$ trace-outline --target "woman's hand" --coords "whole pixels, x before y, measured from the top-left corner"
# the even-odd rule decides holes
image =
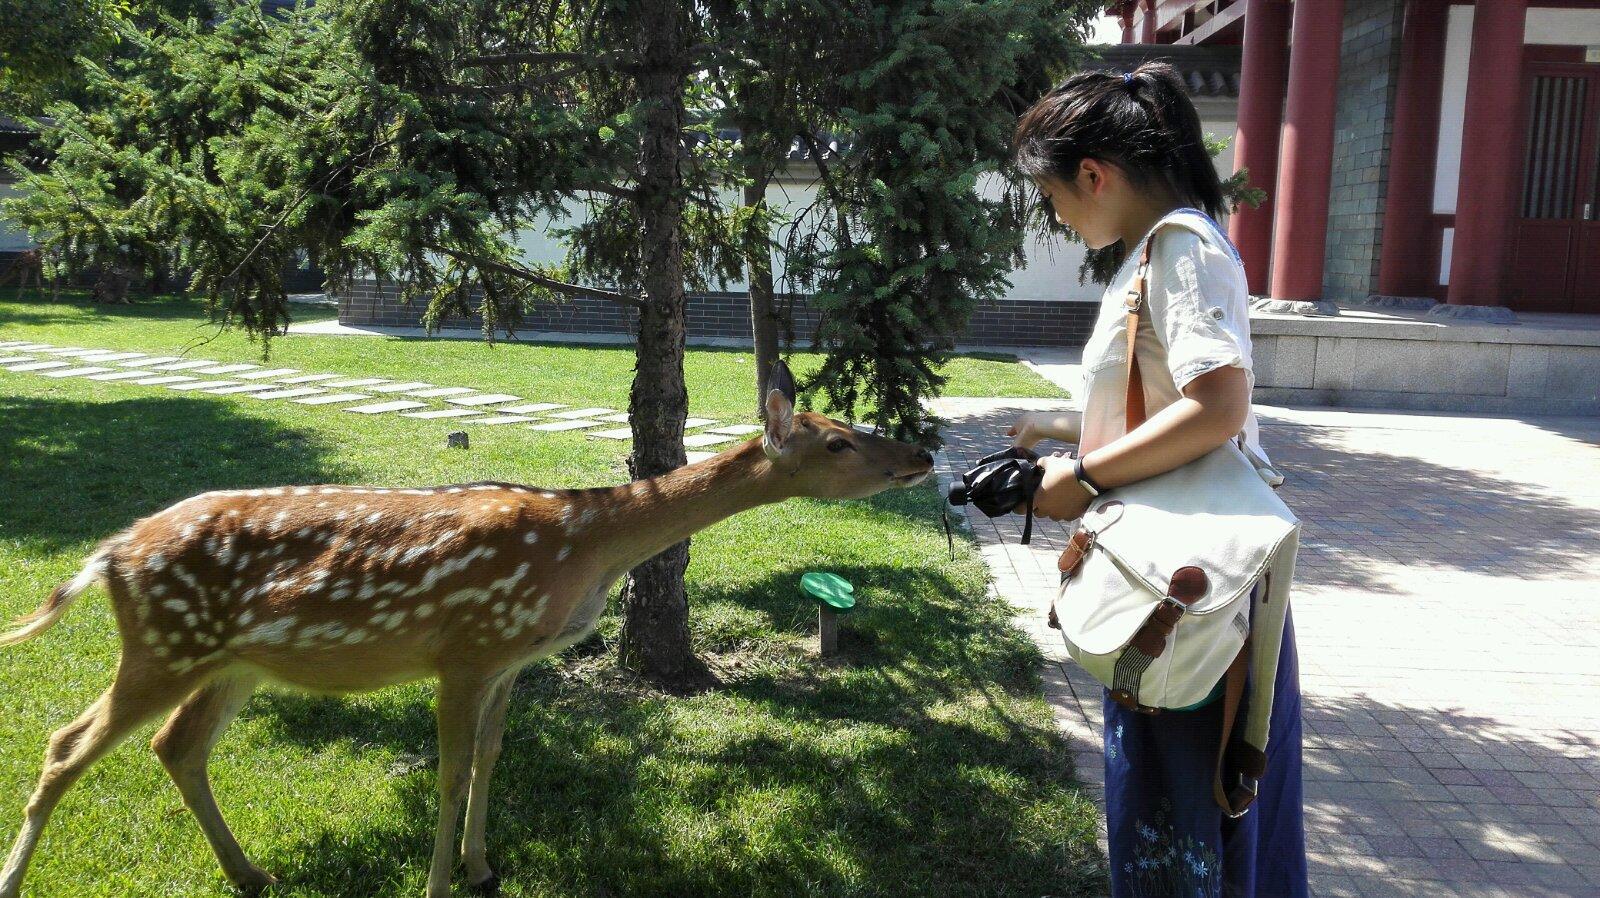
[[[1026,412],[1007,430],[1006,435],[1014,438],[1014,445],[1030,450],[1043,439],[1053,439],[1070,443],[1077,443],[1081,427],[1081,414],[1077,412]]]
[[[1034,515],[1061,521],[1075,520],[1086,512],[1093,498],[1077,481],[1074,470],[1074,458],[1058,453],[1040,458],[1038,464],[1046,471],[1035,495],[1034,506]],[[1026,503],[1015,508],[1016,513],[1026,513]]]

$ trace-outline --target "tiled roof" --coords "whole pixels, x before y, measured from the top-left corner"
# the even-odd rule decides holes
[[[1210,46],[1131,44],[1118,44],[1091,47],[1100,57],[1091,59],[1083,65],[1089,69],[1107,69],[1115,71],[1131,71],[1144,61],[1167,61],[1176,68],[1188,86],[1191,96],[1237,98],[1239,94],[1240,72],[1240,48],[1236,46]]]

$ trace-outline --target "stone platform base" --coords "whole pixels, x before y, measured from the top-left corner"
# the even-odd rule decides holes
[[[1398,309],[1344,308],[1337,317],[1326,318],[1256,311],[1251,317],[1257,387],[1255,397],[1258,403],[1378,407],[1422,410],[1600,416],[1600,316],[1518,313],[1515,326],[1439,317]]]

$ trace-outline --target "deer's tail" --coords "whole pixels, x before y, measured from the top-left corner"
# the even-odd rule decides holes
[[[29,640],[45,632],[59,621],[81,593],[103,577],[108,567],[110,549],[103,547],[85,561],[85,565],[73,579],[56,587],[43,605],[33,612],[13,622],[10,631],[0,632],[0,647],[15,645]]]

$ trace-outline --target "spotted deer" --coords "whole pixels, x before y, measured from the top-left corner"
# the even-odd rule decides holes
[[[214,745],[260,681],[268,680],[319,692],[357,692],[425,678],[437,678],[438,820],[427,890],[429,898],[448,897],[463,799],[467,810],[461,850],[470,886],[492,890],[498,881],[484,855],[488,792],[514,677],[527,664],[584,638],[596,627],[612,584],[629,569],[714,522],[754,507],[795,497],[859,498],[922,481],[933,465],[927,450],[855,430],[818,414],[793,412],[793,379],[780,368],[766,399],[765,434],[699,463],[613,488],[553,491],[501,482],[420,489],[308,486],[206,492],[141,520],[103,543],[79,574],[0,639],[0,647],[34,638],[55,624],[79,595],[99,580],[109,592],[123,648],[114,683],[79,718],[53,734],[23,825],[0,876],[0,898],[18,898],[27,866],[53,808],[84,771],[142,723],[171,711],[151,742],[235,887],[257,892],[276,880],[249,860],[224,821],[208,783],[207,762]]]

